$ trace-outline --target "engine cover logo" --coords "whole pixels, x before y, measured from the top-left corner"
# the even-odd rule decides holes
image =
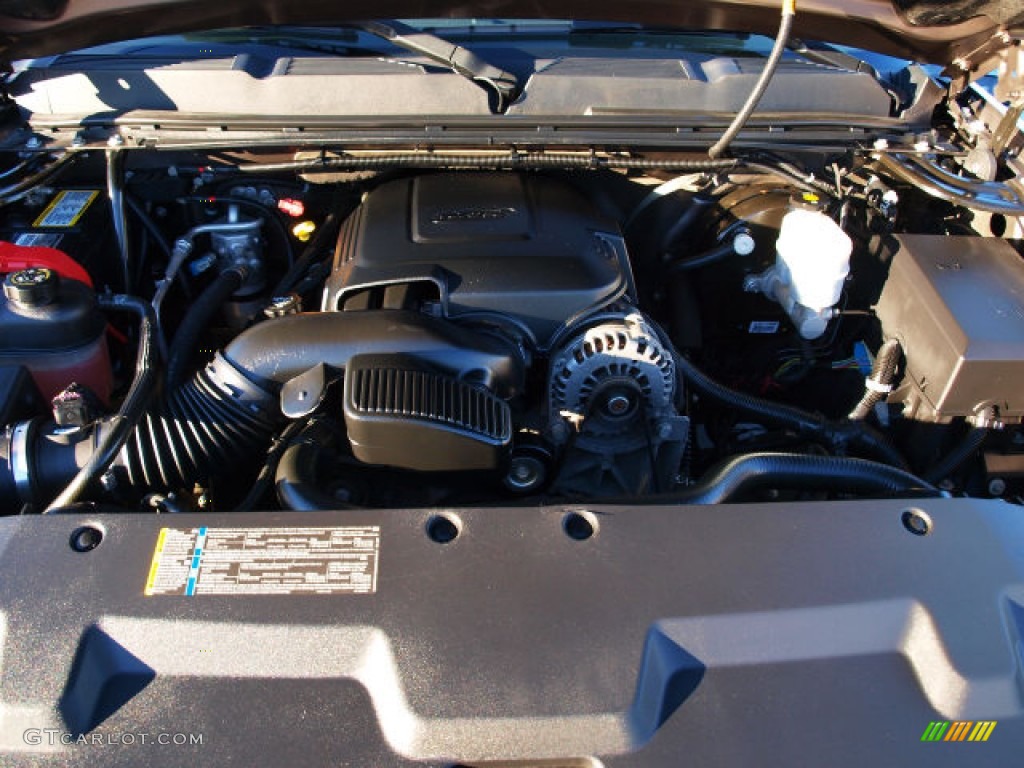
[[[470,208],[457,208],[441,210],[432,216],[431,222],[435,224],[457,221],[485,221],[505,219],[516,214],[518,209],[512,207],[474,207]]]

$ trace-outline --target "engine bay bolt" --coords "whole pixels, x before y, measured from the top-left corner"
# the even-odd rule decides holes
[[[664,423],[659,427],[658,434],[661,439],[666,440],[672,436],[672,425],[668,423]]]
[[[85,146],[86,142],[85,136],[80,132],[75,134],[71,141],[71,147],[80,147]]]
[[[991,496],[996,497],[1000,497],[1005,493],[1007,488],[1005,480],[999,477],[994,477],[988,481],[988,491]]]
[[[115,134],[110,136],[106,144],[110,147],[120,147],[124,145],[124,138],[119,134]]]
[[[42,140],[37,136],[33,135],[28,138],[25,143],[25,147],[28,149],[38,149],[42,147]]]
[[[287,294],[289,295],[273,297],[270,301],[269,305],[264,309],[264,314],[269,318],[274,318],[297,314],[302,311],[301,297],[296,294]]]
[[[108,492],[112,492],[116,490],[118,486],[118,480],[114,470],[108,470],[102,474],[100,478],[100,484],[103,489]]]
[[[888,149],[889,145],[887,140],[883,138],[879,138],[874,142],[873,147],[876,150],[884,150]]]

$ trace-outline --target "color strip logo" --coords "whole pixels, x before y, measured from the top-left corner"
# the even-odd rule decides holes
[[[956,742],[983,742],[988,740],[997,724],[997,721],[932,721],[928,726],[921,737],[921,742],[935,742],[939,741]]]

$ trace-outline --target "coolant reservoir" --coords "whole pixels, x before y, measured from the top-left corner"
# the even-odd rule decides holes
[[[110,399],[112,379],[105,338],[105,319],[98,308],[93,290],[77,280],[61,278],[54,270],[43,267],[30,267],[8,274],[3,282],[3,296],[0,300],[0,365],[25,366],[41,392],[48,400],[73,382],[87,386],[105,402]]]
[[[844,282],[849,272],[852,243],[844,231],[829,216],[817,211],[797,209],[790,211],[784,216],[777,244],[777,264],[780,280],[788,286],[794,302],[813,310],[822,310],[833,307],[839,300]]]

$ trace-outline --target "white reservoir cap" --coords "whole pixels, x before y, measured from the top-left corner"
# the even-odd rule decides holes
[[[848,274],[852,242],[843,230],[828,216],[816,211],[797,209],[789,212],[784,216],[777,244],[777,258],[781,278],[789,285],[792,297],[798,303],[816,311],[834,306],[839,300],[844,282]]]

